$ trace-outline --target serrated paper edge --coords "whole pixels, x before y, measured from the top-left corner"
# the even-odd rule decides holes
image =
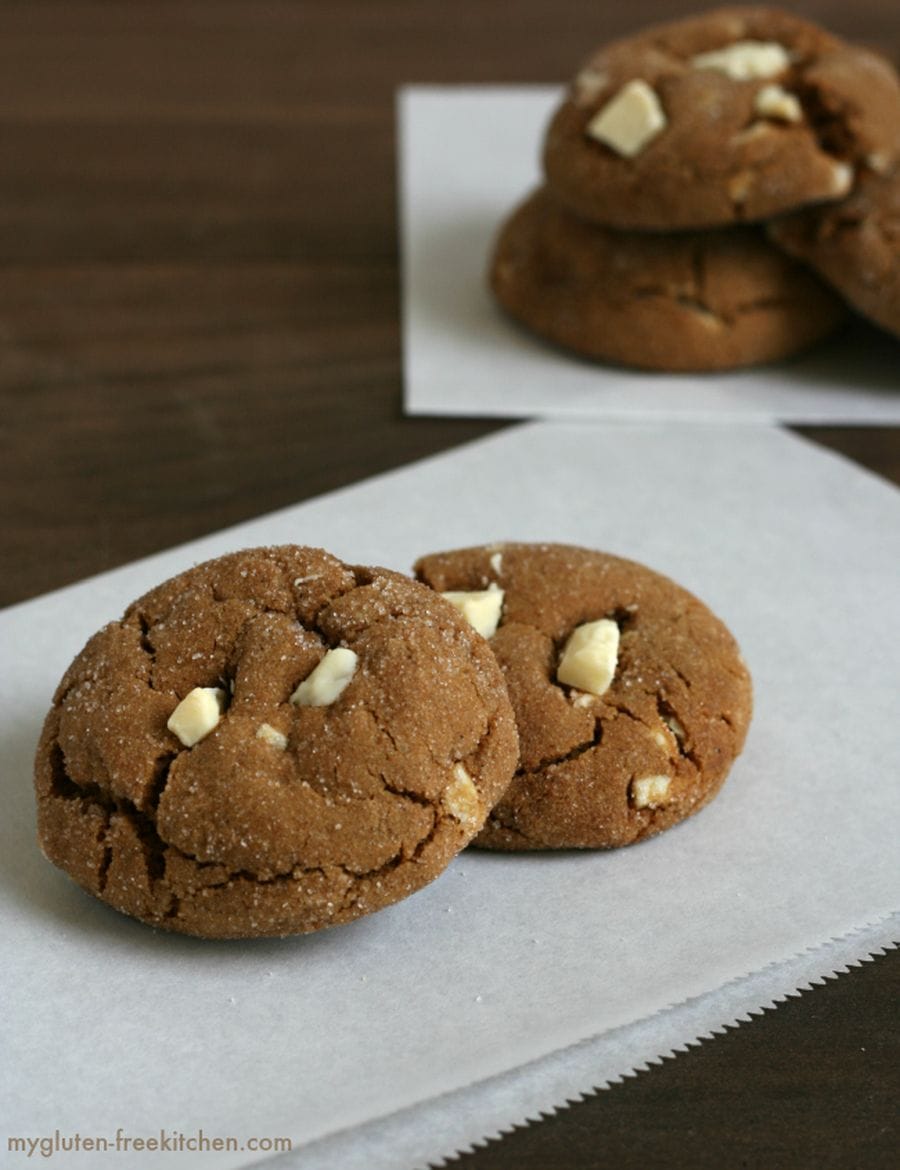
[[[468,1144],[438,1158],[416,1164],[411,1170],[452,1170],[454,1162],[464,1155],[475,1153],[508,1135],[564,1113],[571,1107],[666,1063],[721,1036],[752,1024],[755,1019],[775,1010],[789,1000],[803,997],[828,981],[837,979],[900,946],[900,919],[896,915],[885,917],[871,927],[863,927],[832,939],[821,947],[808,947],[783,964],[773,963],[756,972],[728,982],[718,992],[664,1008],[633,1027],[648,1025],[655,1020],[732,989],[739,991],[748,981],[764,977],[776,977],[784,973],[784,968],[815,959],[825,950],[859,941],[857,936],[869,930],[892,926],[890,937],[867,945],[864,953],[856,953],[825,969],[806,976],[783,991],[775,993],[751,1007],[742,1008],[731,1017],[635,1063],[621,1072],[604,1078],[587,1088],[497,1129]],[[594,1037],[587,1043],[595,1043],[601,1037]]]
[[[804,948],[788,960],[768,964],[701,996],[667,1006],[643,1020],[607,1031],[500,1075],[296,1149],[288,1154],[251,1163],[266,1170],[451,1170],[456,1160],[514,1131],[556,1115],[574,1105],[737,1028],[744,1027],[791,998],[798,997],[900,946],[900,915],[900,910],[814,946]],[[601,1057],[608,1063],[600,1075],[592,1076],[587,1068],[601,1064]],[[611,1045],[628,1051],[612,1061],[607,1053]],[[425,1129],[428,1134],[427,1144],[417,1132]],[[554,1082],[543,1089],[539,1083]]]

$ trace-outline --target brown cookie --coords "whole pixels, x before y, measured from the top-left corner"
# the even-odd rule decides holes
[[[716,794],[744,743],[752,708],[751,680],[729,631],[698,599],[672,581],[634,562],[568,545],[508,543],[424,556],[415,567],[417,576],[439,592],[489,592],[501,617],[490,643],[506,677],[519,728],[520,756],[516,777],[490,815],[475,844],[496,849],[524,849],[622,846],[659,832],[699,810]]]
[[[833,286],[856,310],[887,330],[900,336],[900,173],[899,169],[889,176],[871,174],[863,178],[854,194],[840,203],[806,210],[773,222],[769,226],[770,237],[789,254],[807,263]]]
[[[512,775],[516,758],[516,729],[501,674],[489,648],[451,606],[418,583],[386,570],[348,566],[322,550],[286,546],[242,551],[200,565],[152,590],[91,639],[64,675],[45,724],[36,759],[39,839],[46,856],[86,889],[117,909],[165,929],[209,937],[244,937],[308,932],[352,919],[398,901],[433,880],[476,833]]]
[[[811,203],[846,196],[860,167],[887,172],[899,155],[900,83],[893,68],[882,57],[842,41],[814,25],[774,8],[726,8],[652,28],[599,49],[580,71],[549,126],[543,148],[546,178],[555,195],[583,217],[618,228],[656,229],[695,228],[764,219]]]
[[[513,317],[539,335],[567,349],[588,357],[646,369],[674,371],[720,370],[775,360],[798,352],[829,333],[846,315],[841,301],[803,266],[788,259],[757,227],[743,226],[704,232],[662,234],[615,231],[584,222],[561,208],[544,189],[535,193],[513,213],[501,230],[490,264],[489,281],[496,299]]]

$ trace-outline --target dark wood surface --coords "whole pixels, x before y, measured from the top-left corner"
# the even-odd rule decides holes
[[[22,1],[0,3],[0,460],[2,467],[0,604],[13,603],[154,551],[488,433],[501,424],[474,420],[408,419],[402,414],[393,103],[397,85],[410,82],[545,82],[563,80],[595,42],[695,6],[651,0],[621,4],[548,0],[378,0],[296,3]],[[896,952],[755,1022],[464,1159],[466,1168],[645,1166],[885,1167],[896,1164],[897,1026],[900,961]],[[900,54],[900,13],[895,0],[809,0],[791,7],[893,54]],[[813,428],[803,433],[900,483],[900,431],[896,428]]]

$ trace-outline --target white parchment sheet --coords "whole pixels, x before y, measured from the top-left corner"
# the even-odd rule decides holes
[[[897,674],[900,496],[892,486],[805,442],[769,427],[579,426],[534,423],[138,563],[0,613],[0,770],[5,797],[0,832],[0,936],[3,940],[2,1146],[10,1136],[196,1134],[293,1139],[295,1166],[348,1166],[368,1141],[370,1170],[438,1156],[531,1108],[597,1083],[837,964],[833,948],[778,969],[803,950],[865,927],[839,951],[841,963],[888,939],[879,924],[900,902]],[[211,943],[157,933],[96,903],[45,862],[34,847],[31,754],[54,684],[88,635],[145,588],[207,556],[250,544],[286,541],[324,545],[346,559],[404,569],[424,550],[502,539],[569,540],[636,558],[674,577],[705,599],[734,629],[755,678],[757,709],[746,750],[719,798],[696,818],[655,839],[619,852],[516,856],[466,852],[430,887],[387,911],[319,935],[289,940]],[[237,1167],[260,1161],[246,1150],[202,1154],[58,1155],[58,1162],[84,1170],[155,1165]],[[586,1048],[530,1065],[567,1046],[595,1038],[596,1063]],[[486,1078],[499,1078],[484,1090],[453,1095]],[[762,984],[730,982],[767,969]],[[26,1165],[26,1155],[5,1153],[5,1165]],[[485,1102],[466,1126],[467,1101]]]
[[[675,375],[631,371],[586,361],[545,344],[510,321],[493,302],[486,288],[485,272],[494,237],[506,216],[540,180],[539,151],[545,124],[561,93],[554,87],[408,87],[398,98],[405,406],[411,414],[513,417],[671,418],[713,421],[900,422],[900,342],[858,321],[845,335],[820,345],[805,356],[773,366],[727,374]]]

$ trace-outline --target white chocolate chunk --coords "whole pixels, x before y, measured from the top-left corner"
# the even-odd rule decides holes
[[[442,798],[442,804],[450,815],[464,825],[476,825],[483,819],[483,807],[476,787],[471,776],[461,763],[454,765],[453,773],[454,779],[444,792]]]
[[[760,116],[789,123],[797,123],[803,120],[802,106],[796,95],[787,91],[777,84],[770,84],[762,87],[756,94],[754,100],[754,109]]]
[[[192,747],[212,731],[220,721],[225,705],[225,690],[217,687],[194,687],[176,707],[167,721],[167,728],[176,735],[184,746]]]
[[[256,732],[256,738],[260,739],[279,750],[284,750],[287,748],[288,740],[284,734],[267,722],[263,722],[259,726]]]
[[[836,161],[832,165],[832,173],[833,177],[832,188],[833,193],[837,195],[845,194],[849,192],[853,184],[854,176],[854,170],[852,165]]]
[[[358,658],[355,652],[345,647],[330,648],[309,675],[298,686],[289,700],[295,705],[320,707],[329,705],[339,697],[355,674]]]
[[[502,563],[503,555],[500,551],[492,553],[489,559],[489,563],[492,571],[498,576],[502,573]]]
[[[718,71],[737,81],[767,79],[782,73],[790,64],[789,52],[780,43],[749,40],[735,42],[723,48],[700,54],[691,59],[691,64],[694,68]]]
[[[878,174],[886,174],[890,168],[892,161],[890,155],[884,152],[873,152],[866,156],[866,165],[872,170]]]
[[[674,714],[668,714],[663,717],[663,721],[672,733],[675,738],[680,744],[684,742],[686,735],[684,727]]]
[[[771,121],[763,120],[756,120],[733,136],[732,142],[737,145],[742,145],[764,137],[770,137],[773,132]]]
[[[605,88],[608,83],[608,76],[603,72],[587,66],[576,77],[574,82],[575,102],[579,105],[587,105],[593,102]]]
[[[482,637],[489,638],[495,633],[500,620],[505,592],[492,582],[487,590],[477,591],[445,591],[440,595],[453,605]]]
[[[754,177],[751,171],[741,171],[731,177],[727,185],[728,195],[732,202],[739,205],[745,203],[749,197],[754,185]]]
[[[632,780],[630,788],[633,803],[636,808],[654,808],[666,801],[670,785],[670,778],[665,775],[655,775]]]
[[[627,83],[588,123],[585,130],[587,135],[603,143],[623,157],[634,158],[667,126],[667,120],[656,92],[643,80],[637,79]]]
[[[723,328],[725,324],[724,319],[705,307],[695,304],[691,304],[687,301],[680,302],[693,313],[695,322],[704,328],[710,331],[717,331]]]
[[[557,670],[557,678],[559,682],[598,696],[605,693],[612,681],[617,665],[619,641],[619,630],[617,624],[608,618],[579,625],[571,634],[563,650]]]

